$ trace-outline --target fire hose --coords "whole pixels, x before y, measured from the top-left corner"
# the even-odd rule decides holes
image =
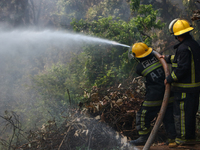
[[[170,95],[170,85],[168,82],[165,86],[165,91],[162,104],[157,119],[153,128],[148,139],[143,148],[143,150],[149,150],[149,149],[152,144],[154,140],[158,130],[162,122],[167,108],[168,102]],[[165,75],[166,77],[170,74],[168,66],[165,60],[163,59],[165,58],[160,58],[161,56],[158,52],[154,51],[153,52],[162,65],[164,69]]]

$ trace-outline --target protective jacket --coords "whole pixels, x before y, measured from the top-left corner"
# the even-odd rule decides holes
[[[144,58],[139,59],[140,61],[136,68],[136,72],[137,74],[145,77],[146,78],[145,87],[146,85],[146,89],[145,102],[144,100],[143,106],[160,106],[162,103],[162,101],[165,89],[164,81],[165,77],[164,69],[163,69],[162,65],[152,52],[151,54]]]
[[[176,49],[176,51],[175,55],[171,55],[167,56],[165,60],[168,62],[166,63],[171,63],[172,65],[172,70],[171,74],[167,77],[167,81],[168,83],[172,83],[172,90],[176,92],[199,92],[200,88],[200,66],[199,68],[200,62],[200,47],[198,43],[189,35],[188,37],[178,44],[174,46],[174,49]]]
[[[136,117],[136,127],[138,131],[139,135],[146,135],[150,134],[151,128],[151,121],[156,117],[160,110],[160,106],[162,105],[163,98],[165,90],[164,79],[165,81],[165,74],[162,65],[153,53],[150,54],[144,58],[139,58],[140,62],[137,66],[136,68],[136,72],[137,74],[145,77],[146,79],[146,84],[145,82],[146,88],[146,92],[145,99],[139,111],[137,112]],[[173,116],[173,98],[170,98],[168,106],[164,117],[163,120],[164,125],[168,135],[168,138],[173,139],[175,139],[176,135],[174,123]]]

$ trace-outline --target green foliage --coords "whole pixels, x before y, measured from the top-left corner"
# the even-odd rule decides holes
[[[45,73],[38,75],[37,75],[32,78],[35,85],[35,90],[40,93],[43,99],[46,103],[46,104],[54,106],[58,104],[59,105],[65,105],[69,104],[66,98],[67,90],[66,82],[64,81],[68,80],[68,69],[63,66],[64,65],[58,64],[57,65],[53,65],[50,69],[47,69]]]
[[[29,17],[26,11],[28,7],[28,1],[24,0],[1,0],[0,3],[0,21],[6,21],[3,23],[7,22],[16,27],[21,25],[28,24],[29,24]]]
[[[152,41],[148,42],[145,39],[145,42],[149,43],[153,42],[152,43],[153,48],[158,49],[159,49],[159,52],[164,52],[170,54],[168,53],[173,53],[173,45],[175,44],[169,44],[173,42],[173,43],[176,42],[173,37],[174,36],[170,35],[168,28],[169,23],[174,19],[177,18],[184,18],[188,17],[184,7],[181,1],[172,1],[164,0],[160,1],[150,0],[141,0],[141,2],[140,3],[144,5],[149,5],[151,4],[153,9],[158,11],[157,14],[157,18],[159,17],[165,24],[161,31],[159,28],[159,30],[153,29],[154,30],[157,37]]]
[[[128,50],[126,49],[128,48],[118,47],[114,47],[108,46],[101,45],[93,47],[89,47],[85,49],[85,52],[89,57],[86,64],[86,74],[91,84],[95,84],[99,86],[110,86],[114,84],[119,83],[122,78],[123,77],[128,76],[125,74],[119,77],[119,73],[120,71],[122,75],[123,74],[121,69],[119,70],[120,64],[121,66],[121,61],[119,57],[121,55]],[[96,36],[115,41],[119,41],[120,43],[124,43],[128,45],[130,45],[136,38],[137,35],[135,33],[137,32],[136,28],[134,28],[132,24],[128,24],[124,21],[120,20],[116,21],[117,20],[112,20],[112,16],[107,18],[102,18],[97,21],[88,22],[83,20],[78,21],[77,23],[75,20],[71,23],[74,27],[74,31],[79,31],[83,30],[85,32],[92,34]],[[131,67],[128,63],[128,60],[126,56],[126,61],[123,61],[123,63]]]
[[[52,68],[47,70],[47,73],[39,75],[33,77],[33,81],[35,84],[35,90],[39,93],[41,94],[42,98],[47,106],[52,110],[57,113],[55,113],[56,115],[59,111],[60,107],[64,106],[66,107],[68,102],[67,101],[65,96],[67,91],[67,86],[66,88],[65,82],[68,69],[67,71],[67,69],[63,67],[64,66],[59,64],[57,65],[53,65]]]
[[[151,31],[152,28],[158,29],[162,29],[164,25],[160,20],[157,21],[156,17],[159,11],[155,11],[152,7],[152,5],[140,5],[137,17],[133,18],[128,22],[124,21],[120,19],[116,20],[110,16],[106,18],[100,18],[96,21],[97,20],[90,21],[86,20],[82,20],[78,21],[74,19],[71,23],[73,27],[74,31],[79,32],[85,32],[84,33],[107,39],[128,45],[132,45],[134,43],[143,39],[146,44],[150,46],[152,39],[156,36]],[[127,48],[119,47],[106,47],[101,45],[99,46],[95,46],[94,48],[88,47],[85,51],[88,56],[90,56],[86,64],[86,74],[88,77],[90,83],[99,86],[111,86],[119,83],[130,76],[130,72],[132,65],[128,60]]]
[[[131,1],[131,8],[137,8],[137,16],[133,18],[128,22],[122,19],[126,14],[121,13],[128,7],[120,0],[115,1],[111,0],[105,0],[90,6],[89,10],[84,6],[85,11],[87,9],[86,20],[84,18],[80,19],[75,16],[71,23],[71,25],[76,32],[82,32],[86,34],[107,39],[128,45],[132,45],[134,43],[138,41],[142,41],[151,47],[152,38],[156,37],[155,33],[151,32],[152,28],[161,30],[164,25],[161,21],[157,19],[158,11],[153,9],[151,5],[140,5],[140,1]],[[84,75],[87,82],[87,86],[91,85],[104,86],[111,86],[117,84],[121,82],[130,75],[130,70],[132,70],[132,64],[128,61],[127,54],[127,48],[121,47],[110,46],[100,45],[96,45],[92,46],[86,46],[84,52],[88,57],[83,68],[85,68]],[[78,5],[71,1],[63,1],[59,1],[66,10],[70,4],[71,8],[77,7],[82,4],[78,2]],[[70,11],[68,8],[65,12]],[[70,12],[67,14],[71,14]]]
[[[43,72],[39,74],[32,77],[32,80],[34,84],[33,88],[41,95],[41,99],[45,102],[44,104],[49,107],[54,111],[52,112],[56,112],[55,109],[59,110],[61,108],[68,108],[66,107],[70,105],[70,100],[73,105],[76,104],[82,98],[83,94],[83,89],[85,89],[87,84],[87,80],[85,77],[85,68],[84,66],[88,57],[83,52],[78,55],[72,53],[70,61],[65,65],[58,63],[51,66],[53,67],[48,68]],[[68,93],[69,90],[69,95]],[[58,110],[57,113],[59,112]]]
[[[105,0],[101,2],[100,3],[89,8],[86,14],[86,19],[89,21],[98,20],[100,16],[101,17],[105,18],[106,17],[112,16],[113,19],[116,19],[117,17],[123,20],[125,20],[127,21],[130,15],[129,5],[123,0]]]
[[[85,0],[58,0],[57,5],[57,9],[58,11],[53,14],[56,15],[56,19],[61,23],[61,26],[66,26],[68,27],[73,18],[75,18],[79,20],[81,19],[85,19],[85,17],[86,13],[91,6],[98,4],[102,0],[89,0],[91,1]]]
[[[130,15],[129,5],[123,0],[90,0],[92,1],[84,0],[58,0],[57,7],[58,11],[54,13],[55,19],[59,21],[61,24],[61,26],[66,26],[64,27],[68,28],[70,23],[73,19],[82,20],[80,19],[92,21],[93,20],[98,20],[100,16],[101,17],[106,17],[111,16],[114,18],[120,17],[120,18],[124,20],[128,20]]]
[[[56,48],[52,47],[45,49],[44,55],[37,57],[39,58],[32,57],[22,60],[20,54],[13,57],[7,56],[1,59],[2,63],[1,69],[2,73],[1,83],[6,83],[1,87],[2,97],[1,95],[2,103],[6,108],[11,109],[10,103],[16,106],[20,106],[14,110],[24,113],[32,106],[36,107],[37,114],[41,116],[44,115],[42,106],[46,108],[46,112],[50,109],[54,114],[52,115],[58,114],[61,108],[66,108],[69,104],[69,96],[66,90],[69,90],[70,97],[74,103],[82,99],[83,91],[88,90],[94,85],[105,87],[121,83],[134,74],[134,69],[135,61],[131,62],[128,59],[128,48],[115,45],[105,44],[93,45],[90,43],[89,45],[85,45],[79,50],[82,52],[70,55],[72,57],[67,59],[65,49],[58,52]],[[71,24],[76,32],[81,32],[87,35],[91,35],[102,38],[114,41],[131,46],[134,43],[140,41],[144,41],[150,45],[154,34],[150,29],[159,27],[159,21],[156,20],[157,11],[153,10],[150,6],[141,6],[136,17],[128,19],[124,19],[130,10],[127,8],[128,4],[124,4],[124,0],[113,1],[115,0],[95,0],[91,1],[85,0],[59,0],[57,4],[57,17],[66,22],[71,21],[72,17],[78,20],[73,20]],[[39,96],[32,91],[25,91],[25,89],[31,90],[29,87],[20,86],[30,83],[28,75],[33,75],[34,89],[41,94]],[[98,8],[98,12],[93,17],[97,20],[86,20],[86,14],[90,16],[89,9],[93,11]],[[24,43],[19,43],[28,49],[28,44]],[[20,70],[12,64],[17,64],[20,62],[19,66]],[[5,76],[11,76],[10,80],[6,80]],[[22,103],[26,103],[29,107],[23,107]],[[31,110],[31,116],[32,118],[35,110]],[[10,4],[5,1],[1,1],[5,4]],[[38,1],[38,5],[41,3],[45,1]],[[61,60],[61,64],[56,63]],[[44,5],[40,7],[45,9]],[[127,9],[126,13],[122,12]],[[7,5],[0,5],[3,7]],[[39,75],[38,72],[42,72]]]
[[[47,70],[48,74],[44,74],[39,77],[41,78],[38,78],[37,82],[34,82],[41,88],[38,88],[38,91],[42,93],[46,93],[45,96],[47,96],[48,99],[52,97],[52,96],[56,98],[56,99],[60,99],[59,96],[63,94],[59,94],[62,93],[66,90],[64,83],[66,83],[65,82],[67,71],[62,65],[57,65],[59,66],[53,65],[51,69]],[[59,91],[59,93],[56,92]]]
[[[33,75],[34,89],[40,93],[40,97],[33,95],[36,93],[32,93],[29,95],[24,93],[20,93],[22,95],[26,95],[26,103],[30,103],[30,106],[37,106],[37,114],[42,114],[41,106],[45,105],[47,109],[49,109],[56,114],[58,114],[61,108],[66,108],[69,104],[69,96],[66,90],[69,90],[69,93],[73,103],[75,103],[81,99],[84,90],[89,90],[93,84],[94,85],[105,87],[121,83],[131,76],[134,76],[134,65],[137,65],[135,61],[130,62],[127,57],[128,48],[120,46],[105,44],[94,45],[88,44],[90,45],[84,45],[84,51],[79,53],[70,55],[72,57],[66,60],[64,56],[68,55],[64,52],[58,53],[56,49],[51,46],[45,54],[46,55],[38,58],[30,58],[29,60],[32,65],[31,68],[26,61],[20,67],[25,69],[21,72],[16,68],[12,68],[12,64],[19,59],[20,61],[20,55],[11,61],[9,62],[5,61],[8,66],[9,63],[9,68],[3,68],[3,74],[5,77],[8,73],[16,76],[9,83],[10,84],[14,85],[11,89],[7,86],[7,88],[2,87],[3,92],[15,90],[15,94],[13,96],[2,96],[6,104],[12,99],[16,99],[17,96],[19,97],[19,92],[15,89],[23,89],[15,85],[16,82],[25,84],[28,78],[27,75],[24,80],[20,80],[25,72],[29,74]],[[65,23],[70,22],[74,17],[78,20],[73,20],[71,24],[76,32],[82,32],[85,34],[114,41],[131,46],[134,43],[140,41],[144,41],[150,46],[154,34],[151,29],[153,28],[160,29],[162,24],[160,22],[156,17],[158,12],[152,9],[151,5],[144,5],[139,7],[135,18],[126,18],[130,11],[128,8],[129,4],[125,4],[125,0],[95,0],[91,1],[85,0],[58,0],[57,6],[57,17]],[[28,102],[29,97],[32,97],[36,102]],[[62,60],[61,64],[57,64],[58,60]],[[21,112],[25,112],[29,108],[21,110]],[[16,100],[16,101],[17,105],[22,105]],[[38,74],[39,70],[42,73]],[[8,82],[8,81],[3,81],[3,77],[2,82]],[[20,111],[21,106],[17,111]]]
[[[150,32],[152,28],[156,29],[160,29],[161,30],[165,25],[163,22],[162,24],[160,20],[157,21],[158,10],[154,10],[152,7],[152,5],[140,5],[140,9],[139,7],[138,12],[141,15],[136,15],[138,16],[132,19],[139,32],[140,32],[143,37],[144,41],[147,45],[151,46],[151,41],[153,37],[155,34],[151,35],[153,36],[151,38],[150,36],[146,34]]]
[[[131,0],[131,8],[133,11],[137,11],[139,8],[140,4],[140,0]]]
[[[84,33],[111,40],[120,42],[121,43],[128,44],[132,43],[133,39],[137,39],[138,35],[137,34],[137,38],[135,35],[137,31],[137,30],[134,25],[126,22],[122,20],[113,20],[113,18],[111,16],[107,18],[101,18],[96,21],[95,20],[90,22],[83,20],[78,21],[74,20],[71,23],[74,29],[74,31],[78,32],[83,31]]]

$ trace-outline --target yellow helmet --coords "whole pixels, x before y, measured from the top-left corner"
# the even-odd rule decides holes
[[[132,51],[133,55],[137,58],[143,58],[147,56],[152,52],[152,48],[148,47],[145,43],[139,42],[140,43],[135,43],[132,47]]]
[[[178,36],[184,34],[193,30],[194,28],[190,26],[189,22],[186,20],[182,20],[178,18],[176,19],[175,19],[172,21],[171,22],[169,25],[169,31],[170,33],[176,35],[174,36]]]

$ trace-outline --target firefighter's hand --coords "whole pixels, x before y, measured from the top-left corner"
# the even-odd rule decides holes
[[[165,55],[161,55],[160,58],[165,58]]]
[[[164,81],[165,86],[167,83],[168,83],[166,78]]]

